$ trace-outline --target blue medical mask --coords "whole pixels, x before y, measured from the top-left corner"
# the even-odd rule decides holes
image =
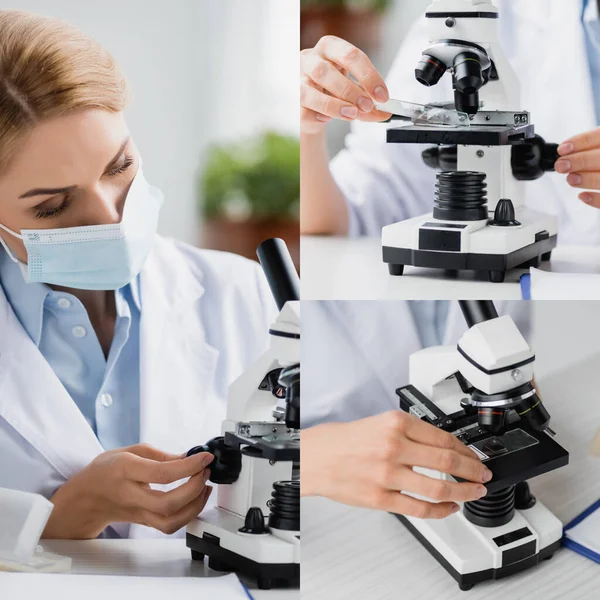
[[[131,185],[126,198],[121,222],[117,224],[99,225],[56,229],[22,230],[20,235],[0,224],[0,228],[23,241],[28,255],[28,264],[24,265],[12,253],[4,241],[0,238],[2,244],[12,260],[20,265],[26,282],[42,282],[76,289],[95,290],[117,290],[127,285],[139,274],[152,247],[157,229],[159,212],[163,201],[163,193],[146,182],[140,167]]]

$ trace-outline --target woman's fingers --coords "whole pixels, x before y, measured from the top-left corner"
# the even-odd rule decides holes
[[[206,486],[201,495],[175,513],[167,516],[155,513],[141,508],[136,515],[135,522],[154,528],[166,534],[172,534],[186,525],[203,510],[209,498],[212,491],[212,487]]]
[[[306,108],[301,108],[302,113],[301,118],[304,122],[312,122],[321,124],[326,123],[332,120],[332,117],[326,116]]]
[[[588,173],[572,173],[567,176],[567,181],[572,187],[596,190],[600,190],[600,172],[592,172]]]
[[[204,471],[192,477],[186,482],[174,489],[167,492],[145,488],[138,487],[139,492],[138,505],[145,509],[155,513],[167,516],[175,513],[201,495],[204,491],[206,482],[210,475],[210,471],[206,469]]]
[[[595,148],[597,149],[572,154],[561,158],[555,163],[555,170],[559,173],[563,174],[600,171],[600,148]]]
[[[329,95],[317,89],[305,81],[301,86],[301,106],[312,111],[329,117],[351,121],[358,117],[359,111],[357,107],[349,102],[344,101]]]
[[[349,103],[357,107],[359,111],[367,113],[374,109],[374,103],[368,93],[350,79],[342,74],[333,64],[326,60],[316,53],[308,53],[302,55],[303,64],[302,69],[305,75],[309,77],[315,84],[333,96]]]
[[[182,459],[182,455],[178,455],[165,452],[146,443],[141,443],[135,445],[119,449],[118,452],[128,452],[147,459],[162,462]]]
[[[390,491],[384,495],[380,502],[382,509],[392,513],[405,515],[423,519],[443,519],[458,511],[460,507],[457,503],[447,502],[431,503],[423,500],[419,500],[398,492]]]
[[[366,122],[383,122],[389,120],[392,115],[389,113],[381,111],[375,109],[367,113],[359,112],[358,120]]]
[[[600,128],[596,128],[596,129],[580,134],[571,138],[560,145],[558,149],[559,156],[564,156],[583,151],[590,150],[600,147]]]
[[[400,491],[407,491],[438,502],[464,502],[476,500],[483,497],[487,494],[487,490],[484,485],[475,483],[465,482],[457,482],[432,478],[416,472],[409,468],[405,468],[405,472],[401,473],[401,483],[401,487],[390,488]]]
[[[389,100],[389,92],[383,79],[365,53],[348,42],[334,36],[325,36],[320,40],[315,48],[316,52],[324,58],[352,74],[362,88],[377,102],[385,102]]]
[[[143,458],[131,453],[123,453],[114,458],[119,461],[125,477],[131,480],[144,483],[169,484],[185,478],[194,476],[204,470],[215,458],[211,453],[201,453],[188,457],[170,461],[161,462]]]
[[[458,477],[469,481],[486,483],[491,480],[492,474],[479,459],[465,455],[455,450],[435,447],[408,441],[404,445],[404,452],[402,457],[403,463],[438,471]]]
[[[437,428],[416,418],[411,418],[406,420],[404,432],[407,437],[414,441],[444,449],[453,450],[470,458],[476,458],[476,455],[455,436],[447,432]]]
[[[600,194],[591,192],[585,192],[581,194],[580,193],[579,197],[581,201],[588,205],[596,208],[600,208]]]

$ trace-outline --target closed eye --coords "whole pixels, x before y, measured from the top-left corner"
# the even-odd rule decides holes
[[[122,163],[118,163],[110,168],[105,174],[108,176],[112,177],[116,176],[125,172],[133,165],[134,161],[133,157],[128,155],[124,155],[124,159]]]
[[[44,209],[43,206],[54,199],[51,199],[36,207],[33,209],[36,210],[35,218],[38,219],[55,217],[62,213],[70,205],[71,201],[71,197],[69,194],[65,194],[64,198],[61,204],[57,206]]]

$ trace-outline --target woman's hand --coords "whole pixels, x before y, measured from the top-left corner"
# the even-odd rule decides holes
[[[146,444],[132,446],[103,453],[60,487],[51,499],[55,507],[43,534],[43,538],[76,539],[95,539],[110,523],[123,522],[146,525],[167,534],[174,533],[189,522],[202,511],[213,489],[205,485],[210,473],[208,466],[214,458],[211,453],[200,453],[187,458],[162,452]],[[151,489],[150,484],[169,484],[185,478],[189,480],[173,490],[166,492]]]
[[[334,423],[321,425],[302,431],[301,492],[304,496],[316,495],[323,496],[343,503],[422,518],[445,518],[460,508],[455,502],[471,501],[484,497],[487,491],[483,483],[491,480],[492,474],[470,450],[454,436],[401,411],[394,411],[348,423]],[[428,468],[469,480],[461,483],[435,479],[413,471],[412,466]],[[403,490],[430,498],[436,502],[423,501],[401,493]]]
[[[342,39],[332,36],[324,36],[315,47],[301,52],[301,129],[303,133],[317,133],[324,130],[325,124],[334,118],[350,121],[357,119],[365,121],[386,121],[391,115],[375,109],[374,102],[385,102],[389,100],[389,92],[383,79],[364,52]],[[349,78],[349,73],[355,78],[356,82]]]
[[[589,132],[583,133],[568,140],[559,146],[558,151],[560,157],[554,166],[557,173],[568,174],[567,181],[572,187],[593,190],[600,190],[600,127]],[[600,193],[584,192],[578,196],[585,204],[600,208]]]

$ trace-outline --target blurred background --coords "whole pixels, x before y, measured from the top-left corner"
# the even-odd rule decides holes
[[[133,101],[127,112],[129,126],[143,158],[146,178],[166,193],[158,232],[199,246],[236,252],[255,259],[254,248],[264,239],[275,235],[284,238],[297,261],[299,252],[298,227],[299,201],[299,105],[298,90],[299,0],[104,0],[97,2],[69,0],[0,0],[0,8],[30,11],[67,20],[102,43],[120,63],[133,88]]]
[[[378,70],[385,76],[389,69],[408,31],[415,21],[423,15],[432,0],[301,0],[301,45],[303,49],[313,47],[323,35],[335,35],[347,40],[367,53]],[[350,128],[350,124],[336,119],[328,125],[328,146],[332,157],[344,146],[344,139]]]

